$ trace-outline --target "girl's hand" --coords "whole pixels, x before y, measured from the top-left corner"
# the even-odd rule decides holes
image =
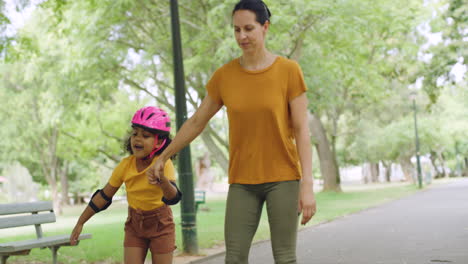
[[[78,239],[82,231],[83,225],[77,223],[74,228],[70,237],[70,245],[76,245],[78,243]]]
[[[148,169],[146,173],[148,178],[149,183],[154,185],[159,184],[160,184],[161,181],[165,179],[164,172],[164,162],[162,159],[158,159],[152,167]]]
[[[307,181],[301,181],[300,187],[299,202],[298,209],[299,207],[299,213],[302,212],[302,217],[301,224],[304,225],[308,222],[310,221],[310,220],[316,212],[316,203],[315,196],[313,192],[313,185],[311,182]]]

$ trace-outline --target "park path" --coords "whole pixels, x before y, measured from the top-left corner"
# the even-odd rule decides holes
[[[448,184],[432,187],[407,197],[326,223],[301,230],[298,235],[297,255],[299,264],[438,264],[442,263],[457,264],[468,264],[468,178],[464,178]],[[249,264],[267,264],[274,263],[269,240],[252,245]],[[224,252],[190,262],[194,264],[224,264]]]

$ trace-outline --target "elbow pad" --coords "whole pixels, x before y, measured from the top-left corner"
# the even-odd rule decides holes
[[[175,182],[170,181],[171,184],[177,189],[177,193],[175,197],[173,199],[169,200],[164,197],[163,196],[162,200],[166,205],[174,205],[178,203],[181,199],[182,198],[182,194]]]
[[[107,196],[103,191],[102,189],[98,189],[92,196],[89,203],[88,204],[94,211],[96,213],[105,210],[109,207],[112,202],[112,198]],[[99,193],[103,199],[107,202],[102,208],[97,207],[97,205],[91,200]]]

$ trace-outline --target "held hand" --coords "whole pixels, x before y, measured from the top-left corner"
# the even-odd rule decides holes
[[[312,182],[302,181],[300,186],[299,203],[298,207],[299,209],[299,213],[302,212],[302,217],[301,224],[304,225],[308,222],[310,221],[310,220],[316,212],[316,203],[315,196],[313,192],[313,186]]]
[[[164,162],[160,159],[158,159],[153,166],[154,167],[149,168],[146,173],[150,184],[156,185],[161,183],[161,181],[165,179],[164,172]]]
[[[75,226],[70,237],[70,245],[76,245],[78,243],[78,239],[82,231],[83,225],[79,224],[75,224],[77,225]]]
[[[164,184],[169,184],[170,182],[168,178],[163,175],[165,174],[162,174],[160,178],[160,179],[157,184],[161,185]]]

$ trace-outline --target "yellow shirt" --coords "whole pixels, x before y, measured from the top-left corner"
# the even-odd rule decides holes
[[[235,59],[218,69],[207,84],[208,95],[215,101],[226,106],[229,123],[229,183],[252,184],[293,180],[297,180],[301,178],[299,159],[294,139],[289,102],[306,91],[306,87],[300,66],[294,61],[278,56],[275,61],[270,67],[257,71],[244,70],[240,65],[239,59]]]
[[[132,155],[125,158],[118,164],[109,180],[109,184],[114,187],[118,188],[125,182],[128,203],[130,207],[143,210],[150,210],[158,208],[164,205],[162,201],[163,193],[162,189],[157,185],[149,184],[148,179],[145,173],[154,163],[158,157],[155,157],[150,165],[144,170],[138,173],[136,166],[136,158]],[[172,161],[168,160],[165,165],[164,174],[170,181],[175,181],[175,170]]]

